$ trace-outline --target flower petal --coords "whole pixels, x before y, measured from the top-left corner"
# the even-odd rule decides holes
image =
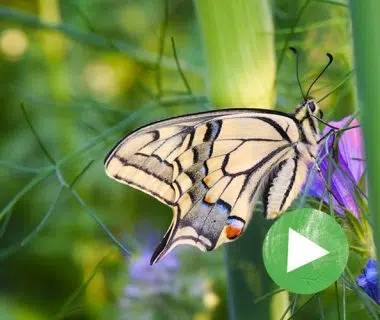
[[[369,259],[371,260],[368,260],[365,270],[366,277],[369,283],[376,284],[378,283],[378,277],[377,264],[375,260],[373,259]]]
[[[357,278],[356,281],[359,287],[361,287],[363,290],[367,285],[367,280],[365,275],[364,274],[360,274]]]
[[[366,292],[368,296],[372,297],[379,305],[380,303],[380,291],[378,275],[377,270],[377,264],[376,260],[372,259],[369,259],[364,270],[356,279],[356,283]]]
[[[343,210],[336,206],[338,205],[352,212],[355,216],[359,217],[359,210],[357,205],[355,189],[354,183],[358,184],[364,172],[364,157],[361,128],[354,128],[343,132],[338,143],[338,153],[337,157],[339,168],[337,169],[333,164],[329,165],[329,157],[326,155],[332,153],[332,146],[334,139],[332,136],[326,141],[321,144],[319,151],[319,159],[323,159],[319,165],[325,181],[328,181],[329,172],[330,170],[330,183],[329,188],[333,195],[332,200],[334,208],[338,213],[343,214]],[[325,183],[321,178],[319,173],[315,174],[310,189],[308,190],[308,195],[320,198],[323,196],[323,201],[329,204],[329,196],[325,191]],[[339,121],[333,122],[329,122],[330,125],[337,128],[343,128],[351,118],[350,116]],[[323,131],[323,135],[327,135],[331,131],[330,127],[326,126]],[[358,126],[358,122],[355,118],[348,126]]]

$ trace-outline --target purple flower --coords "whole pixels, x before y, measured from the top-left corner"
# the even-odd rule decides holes
[[[128,282],[124,289],[123,296],[120,302],[122,318],[129,319],[153,319],[156,306],[154,304],[160,301],[166,301],[166,296],[176,297],[179,293],[181,289],[181,284],[179,281],[179,271],[180,264],[174,253],[169,253],[167,257],[153,266],[150,265],[150,260],[152,248],[146,246],[140,254],[128,259]]]
[[[343,132],[339,140],[336,156],[337,163],[340,169],[338,169],[331,163],[329,167],[329,158],[326,149],[326,141],[321,142],[318,159],[323,159],[319,164],[324,180],[328,182],[328,171],[330,168],[330,189],[332,193],[332,202],[335,209],[338,213],[343,214],[342,207],[353,213],[355,216],[359,217],[359,210],[355,196],[355,185],[359,184],[364,172],[365,168],[362,132],[360,128],[353,128]],[[318,172],[313,171],[311,175],[313,180],[309,185],[308,195],[321,199],[323,197],[324,202],[329,204],[329,195],[325,188],[325,184]],[[329,125],[338,128],[342,128],[347,124],[351,117],[350,116],[336,122],[330,122]],[[328,149],[328,153],[332,155],[333,136],[330,136],[327,141]],[[355,118],[348,126],[353,127],[358,125],[358,121]],[[326,135],[331,129],[327,125],[322,134],[322,136]]]
[[[361,287],[367,294],[368,295],[378,303],[376,304],[380,304],[380,291],[378,275],[377,266],[376,260],[372,259],[369,259],[365,268],[361,274],[357,277],[356,281],[359,287]]]
[[[124,290],[125,297],[128,299],[152,298],[162,294],[175,294],[178,287],[175,283],[178,276],[180,265],[179,261],[174,253],[170,253],[166,258],[153,266],[150,265],[150,260],[154,246],[160,238],[156,230],[149,223],[142,223],[137,226],[137,238],[140,238],[140,235],[145,235],[140,242],[142,246],[141,252],[139,254],[128,259],[128,284]]]
[[[136,258],[130,260],[128,273],[130,281],[125,290],[125,295],[134,298],[139,298],[163,294],[175,294],[176,287],[175,283],[180,265],[176,257],[173,253],[169,255],[159,263],[153,266],[150,265],[151,250],[146,249]]]
[[[136,237],[141,246],[140,252],[131,258],[126,258],[128,265],[128,275],[120,302],[120,308],[119,310],[121,319],[152,319],[161,318],[170,320],[173,319],[178,319],[178,313],[171,310],[177,310],[179,304],[186,306],[181,314],[181,318],[192,318],[192,316],[204,308],[202,300],[207,292],[204,285],[205,281],[196,271],[197,269],[191,269],[191,274],[186,273],[186,268],[181,268],[181,264],[178,257],[174,252],[170,252],[165,258],[152,266],[150,262],[152,251],[159,238],[157,233],[148,223],[137,225]],[[181,259],[185,258],[184,251],[187,249],[182,249],[180,255]]]

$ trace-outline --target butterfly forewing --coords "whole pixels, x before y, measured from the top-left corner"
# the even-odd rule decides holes
[[[264,189],[266,211],[271,217],[287,208],[298,193],[303,183],[306,165],[297,152],[296,145],[300,138],[300,130],[296,119],[289,115],[270,111],[254,109],[232,109],[196,114],[162,121],[141,128],[126,136],[110,153],[105,162],[107,174],[118,181],[130,185],[147,193],[173,208],[173,221],[166,235],[152,257],[152,262],[158,261],[177,245],[185,243],[196,246],[203,250],[212,250],[224,242],[232,240],[243,231],[244,226],[249,220],[254,206],[260,193]]]

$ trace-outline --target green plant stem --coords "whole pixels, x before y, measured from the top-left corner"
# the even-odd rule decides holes
[[[273,108],[275,92],[274,87],[276,71],[273,24],[268,0],[253,1],[247,0],[195,0],[196,8],[203,41],[206,61],[208,93],[209,99],[215,108],[232,107],[248,107]],[[259,299],[267,293],[276,289],[266,273],[262,260],[262,242],[269,224],[261,217],[256,216],[250,226],[241,239],[231,244],[226,245],[226,263],[228,271],[228,286],[230,319],[278,319],[278,314],[282,315],[289,305],[288,294],[285,290],[265,299]],[[258,299],[260,303],[253,303]]]
[[[380,21],[378,18],[380,14],[380,2],[376,0],[359,1],[355,0],[350,0],[349,3],[351,13],[354,45],[354,49],[355,67],[357,75],[357,82],[359,106],[361,113],[361,121],[363,128],[368,178],[369,198],[369,209],[376,247],[377,257],[380,258],[380,172],[378,168],[380,161],[380,146],[378,140],[380,133],[380,91],[378,88],[380,81],[380,64],[379,60],[380,52],[380,39],[379,35],[380,25]]]
[[[224,0],[215,1],[209,0],[195,0],[204,46],[207,65],[207,81],[210,101],[217,107],[251,107],[272,108],[274,100],[275,60],[273,25],[268,0],[257,1],[239,0],[234,1]]]

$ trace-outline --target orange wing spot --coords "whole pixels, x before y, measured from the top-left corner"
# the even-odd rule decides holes
[[[210,178],[211,180],[210,176],[206,176],[203,180],[206,185],[208,186],[210,182]]]
[[[226,228],[226,235],[228,239],[234,239],[240,235],[242,230],[241,228],[238,228],[231,225],[228,225]]]
[[[208,203],[208,204],[212,204],[213,203],[212,198],[213,197],[209,194],[206,194],[205,199],[204,197],[204,201]]]

